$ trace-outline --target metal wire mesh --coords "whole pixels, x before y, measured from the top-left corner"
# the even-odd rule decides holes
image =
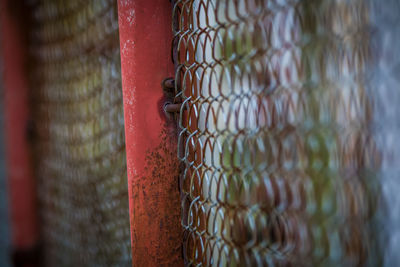
[[[184,166],[180,182],[182,198],[182,225],[184,229],[183,252],[186,265],[225,266],[336,266],[378,266],[383,263],[384,239],[385,205],[382,200],[380,169],[383,161],[392,166],[394,161],[378,148],[375,126],[380,117],[375,100],[377,84],[369,78],[378,67],[372,67],[381,59],[380,49],[388,49],[373,42],[383,36],[391,40],[388,29],[393,29],[393,20],[379,29],[375,10],[399,10],[395,1],[382,5],[377,1],[305,0],[179,0],[174,2],[173,17],[176,103],[183,102],[178,119],[179,129],[179,157]],[[381,77],[395,76],[394,63],[384,70]]]
[[[38,194],[40,202],[41,220],[41,227],[44,249],[44,258],[46,266],[131,266],[128,197],[125,150],[118,28],[118,20],[116,2],[111,0],[69,1],[38,0],[31,3],[33,17],[30,32],[30,53],[35,63],[32,67],[32,104],[34,115],[36,173],[38,180]]]

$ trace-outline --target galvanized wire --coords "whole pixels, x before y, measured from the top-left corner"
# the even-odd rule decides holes
[[[34,63],[31,68],[32,102],[34,117],[34,127],[35,167],[38,184],[44,257],[45,266],[131,266],[130,235],[125,150],[123,108],[121,82],[117,8],[116,1],[111,0],[69,1],[31,0],[32,16],[29,44],[30,54]]]
[[[179,127],[179,157],[184,167],[180,182],[182,199],[183,252],[186,266],[377,266],[383,263],[384,234],[377,216],[379,207],[381,216],[385,215],[379,173],[383,157],[373,133],[374,117],[373,85],[368,78],[377,56],[372,39],[374,25],[371,16],[371,1],[308,0],[178,0],[173,4],[174,60],[176,66],[175,81],[175,101],[184,103],[177,118]]]

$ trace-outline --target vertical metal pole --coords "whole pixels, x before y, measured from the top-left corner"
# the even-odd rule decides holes
[[[0,0],[0,19],[2,40],[1,49],[1,55],[3,59],[4,107],[7,171],[11,216],[12,244],[15,254],[16,265],[23,266],[26,264],[32,264],[31,257],[38,240],[37,214],[35,192],[35,187],[30,156],[29,141],[27,137],[27,128],[29,117],[28,82],[28,78],[26,70],[26,62],[27,56],[25,44],[22,32],[21,18],[19,13],[21,6],[16,4],[24,1]]]
[[[150,0],[142,1],[118,0],[120,36],[122,82],[123,90],[128,178],[133,266],[179,266],[183,265],[181,248],[180,199],[178,183],[179,174],[176,147],[175,123],[167,120],[163,112],[164,97],[160,84],[165,77],[173,76],[173,65],[171,61],[171,4],[166,0]]]

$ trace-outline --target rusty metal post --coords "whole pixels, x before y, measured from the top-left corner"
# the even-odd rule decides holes
[[[3,75],[4,91],[5,134],[6,146],[7,176],[9,188],[9,199],[11,215],[12,243],[14,251],[14,262],[16,266],[33,266],[35,250],[38,240],[37,214],[34,182],[27,131],[29,118],[29,101],[28,78],[26,70],[26,43],[22,32],[23,26],[21,23],[23,15],[20,12],[24,10],[20,4],[24,1],[1,0],[0,5],[1,45],[1,55],[3,59],[4,69]]]
[[[131,1],[127,0],[118,0],[122,80],[123,92],[129,193],[133,266],[183,266],[181,247],[180,201],[178,181],[179,172],[178,168],[179,164],[177,160],[175,123],[167,119],[163,110],[165,99],[160,83],[166,77],[173,76],[173,65],[170,58],[172,36],[171,31],[171,7],[169,1],[163,0]]]

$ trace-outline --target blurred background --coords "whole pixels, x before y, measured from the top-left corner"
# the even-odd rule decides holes
[[[0,266],[127,266],[131,266],[131,255],[123,112],[119,44],[117,2],[111,0],[69,1],[17,1],[1,0],[0,5],[1,118],[0,171]]]

